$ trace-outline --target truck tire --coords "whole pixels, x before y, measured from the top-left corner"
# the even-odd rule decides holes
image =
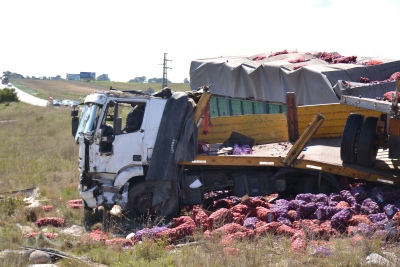
[[[153,215],[153,210],[152,205],[153,193],[154,187],[153,189],[152,183],[142,182],[136,184],[129,189],[128,198],[128,210],[131,216],[136,217],[148,215]]]
[[[358,139],[357,150],[357,161],[360,165],[364,166],[369,167],[373,165],[376,158],[379,146],[377,144],[377,130],[378,118],[374,117],[367,117],[363,125]]]
[[[129,215],[137,218],[149,216],[167,216],[174,215],[177,213],[179,205],[179,201],[176,193],[170,194],[170,198],[154,206],[153,205],[153,195],[155,191],[155,188],[163,188],[165,181],[144,181],[136,184],[129,189],[128,198],[128,207]],[[170,192],[175,190],[171,190]]]
[[[360,114],[353,113],[348,116],[343,132],[341,142],[340,154],[342,162],[351,163],[357,163],[357,143],[361,129],[364,119],[364,115]]]

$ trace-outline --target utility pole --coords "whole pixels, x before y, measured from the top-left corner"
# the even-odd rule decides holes
[[[173,61],[171,60],[167,60],[167,53],[164,53],[164,63],[162,64],[163,66],[163,80],[162,89],[166,87],[167,87],[167,70],[169,69],[173,69],[168,67],[167,66],[167,61]]]

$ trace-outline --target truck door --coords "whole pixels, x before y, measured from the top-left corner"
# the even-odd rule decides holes
[[[143,161],[146,156],[144,152],[143,143],[145,132],[145,124],[146,102],[114,102],[108,103],[105,115],[102,119],[100,137],[96,143],[94,159],[96,163],[92,165],[97,168],[96,172],[116,173],[124,167],[130,165],[142,165]]]

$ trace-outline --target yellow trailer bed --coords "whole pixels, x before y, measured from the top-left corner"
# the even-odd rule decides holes
[[[294,143],[289,141],[288,127],[289,123],[285,114],[267,114],[212,118],[211,123],[211,131],[205,135],[203,125],[199,129],[198,140],[210,144],[221,144],[227,139],[233,131],[243,134],[254,139],[253,153],[248,155],[222,155],[216,153],[218,145],[211,145],[212,151],[208,154],[199,154],[193,162],[180,162],[184,165],[225,166],[245,166],[288,167],[319,170],[323,172],[369,181],[391,184],[399,184],[400,167],[399,160],[390,160],[386,150],[379,150],[374,167],[365,167],[354,164],[343,163],[340,157],[340,151],[341,135],[349,113],[359,113],[368,116],[381,116],[381,112],[337,104],[306,106],[297,107],[296,125],[300,136],[304,132],[316,114],[321,114],[325,119],[322,125],[308,142],[295,160],[288,166],[284,160]]]
[[[360,166],[356,164],[346,164],[341,161],[340,156],[340,138],[329,138],[325,139],[312,139],[291,166],[285,165],[284,160],[293,145],[289,142],[282,142],[257,145],[253,146],[253,153],[248,155],[218,155],[214,152],[207,154],[199,154],[193,162],[184,162],[185,165],[224,166],[255,166],[278,167],[291,167],[303,169],[312,169],[347,177],[356,178],[368,181],[392,184],[398,184],[399,180],[400,164],[398,160],[391,160],[387,158],[387,152],[383,150],[379,150],[375,166],[371,168]]]

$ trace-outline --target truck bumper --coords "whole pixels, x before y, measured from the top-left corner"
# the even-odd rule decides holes
[[[111,206],[117,204],[123,207],[126,206],[128,191],[129,186],[124,187],[123,193],[121,196],[118,192],[119,189],[113,187],[105,186],[103,185],[101,188],[102,194],[95,194],[96,190],[98,193],[100,187],[97,185],[89,189],[83,191],[80,185],[80,193],[81,197],[86,203],[87,207],[92,208],[104,205]]]
[[[94,195],[94,191],[99,187],[97,186],[96,186],[84,191],[82,191],[82,187],[80,186],[79,185],[80,189],[80,194],[82,199],[86,202],[87,206],[91,208],[94,208],[99,205],[97,205],[97,200],[95,196]]]

